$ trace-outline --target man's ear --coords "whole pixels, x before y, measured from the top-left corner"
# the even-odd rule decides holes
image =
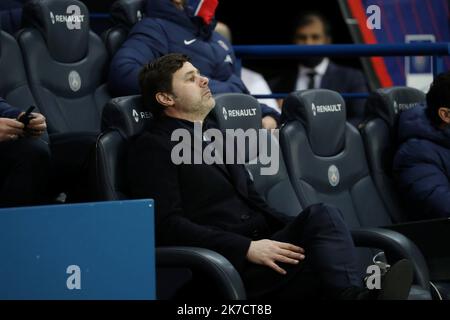
[[[450,124],[450,109],[442,107],[438,109],[438,114],[442,121],[446,123],[446,124]]]
[[[156,99],[158,102],[160,104],[166,107],[168,107],[173,106],[175,102],[172,96],[173,95],[171,95],[167,93],[159,92],[157,93],[156,94]]]

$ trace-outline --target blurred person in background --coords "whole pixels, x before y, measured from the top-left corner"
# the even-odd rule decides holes
[[[270,80],[270,84],[273,92],[278,93],[289,93],[294,91],[319,88],[328,89],[342,93],[363,93],[368,91],[367,83],[361,71],[348,67],[335,64],[327,57],[302,57],[298,59],[298,66],[292,68],[288,71]],[[324,45],[332,43],[331,30],[331,26],[329,22],[321,13],[314,11],[309,11],[301,14],[296,20],[293,37],[293,43],[299,45]],[[359,124],[364,118],[364,109],[365,101],[360,99],[356,99],[347,101],[347,119],[355,125]]]
[[[264,95],[273,94],[269,86],[264,77],[260,74],[254,71],[244,67],[241,67],[241,78],[247,88],[252,95]],[[218,21],[214,30],[223,36],[232,44],[232,36],[231,32],[229,28],[226,24]],[[281,111],[276,100],[274,99],[258,99],[259,103],[263,103],[281,113]]]
[[[411,218],[415,220],[450,217],[450,71],[439,75],[435,78],[426,96],[426,106],[418,106],[400,113],[398,132],[398,141],[400,146],[394,159],[394,173],[402,196]]]

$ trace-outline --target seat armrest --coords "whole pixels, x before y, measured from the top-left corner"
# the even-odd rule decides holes
[[[450,243],[450,218],[443,218],[439,219],[427,220],[385,226],[384,228],[396,231],[406,236],[414,242],[424,255],[430,270],[430,278],[435,281],[444,280],[450,280],[450,250],[448,247],[448,243]]]
[[[182,267],[191,269],[195,272],[199,272],[205,274],[214,281],[219,292],[224,299],[237,300],[242,300],[246,299],[246,295],[243,283],[239,274],[230,262],[223,256],[216,252],[204,248],[190,247],[166,246],[168,247],[156,247],[156,261],[157,267]]]
[[[413,242],[403,235],[395,231],[381,228],[366,228],[350,230],[356,246],[382,249],[384,251],[389,263],[392,263],[404,258],[409,259],[413,265],[414,273],[415,283],[428,290],[430,286],[429,281],[429,271],[423,255],[417,246]]]

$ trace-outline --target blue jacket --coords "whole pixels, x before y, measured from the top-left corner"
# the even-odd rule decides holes
[[[425,106],[420,106],[401,113],[398,138],[401,144],[394,159],[394,173],[397,179],[401,194],[410,210],[412,219],[426,219],[444,217],[450,217],[450,128],[440,129],[433,127],[424,112]]]
[[[0,24],[1,30],[5,31],[13,35],[20,27],[22,14],[22,7],[24,3],[29,0],[2,0],[0,3]]]
[[[17,118],[22,111],[21,110],[11,106],[2,98],[0,98],[0,118],[10,118],[14,119]]]
[[[167,53],[176,52],[185,54],[191,58],[191,63],[210,79],[209,85],[213,94],[232,92],[249,93],[239,76],[234,53],[231,45],[226,39],[216,32],[212,31],[213,25],[208,26],[202,25],[184,11],[177,9],[170,0],[148,0],[146,10],[147,17],[136,24],[129,34],[128,38],[114,56],[110,67],[109,78],[109,88],[114,96],[122,96],[136,94],[140,92],[138,76],[143,65]],[[263,114],[276,113],[273,109],[263,105]]]

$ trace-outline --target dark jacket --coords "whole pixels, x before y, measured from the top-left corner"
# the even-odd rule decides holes
[[[20,27],[22,14],[22,6],[29,0],[2,0],[0,3],[0,26],[1,30],[5,31],[13,35]]]
[[[0,97],[0,118],[13,118],[11,119],[17,118],[22,111],[21,110],[14,107],[13,107],[7,103],[4,99]]]
[[[397,179],[400,190],[406,205],[410,208],[411,219],[426,219],[442,217],[450,217],[450,129],[438,129],[432,126],[424,111],[424,105],[403,112],[400,116],[398,137],[400,145],[394,160],[394,173]]]
[[[249,93],[238,74],[235,55],[231,45],[224,37],[212,30],[213,24],[208,26],[201,24],[196,18],[192,18],[184,11],[177,9],[171,1],[165,0],[152,0],[147,2],[147,17],[136,24],[129,34],[128,38],[114,56],[110,66],[109,79],[109,87],[114,96],[122,96],[136,94],[140,92],[138,79],[139,73],[143,65],[159,57],[172,52],[183,53],[190,57],[192,63],[201,73],[209,78],[209,86],[213,94],[233,92]],[[263,115],[271,114],[278,120],[278,113],[266,105],[262,106]]]
[[[170,245],[193,246],[207,248],[218,252],[225,256],[238,270],[242,270],[251,240],[264,238],[283,227],[284,223],[277,217],[278,213],[269,208],[256,191],[243,165],[174,164],[171,159],[172,148],[179,142],[171,142],[172,130],[183,128],[193,132],[193,123],[164,116],[156,122],[152,129],[146,132],[131,143],[127,167],[128,184],[133,198],[155,198],[156,220],[156,245],[161,246]]]
[[[368,91],[366,80],[360,71],[349,67],[338,65],[330,61],[326,71],[321,80],[320,88],[332,90],[341,93],[363,93]],[[273,93],[289,93],[294,92],[298,76],[298,65],[292,67],[280,76],[273,79],[269,83]],[[357,119],[356,122],[360,122],[364,116],[364,109],[365,99],[356,99],[354,100],[347,100],[347,117],[350,119]]]

